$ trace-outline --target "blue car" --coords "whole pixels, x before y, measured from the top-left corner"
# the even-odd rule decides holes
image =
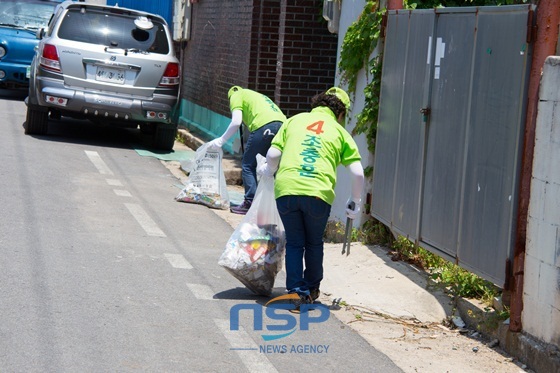
[[[8,89],[25,88],[29,85],[29,67],[34,56],[36,47],[39,41],[36,36],[37,31],[42,28],[46,28],[56,6],[61,1],[37,0],[0,0],[0,88]]]

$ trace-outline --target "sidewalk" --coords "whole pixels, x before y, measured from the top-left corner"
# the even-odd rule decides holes
[[[502,352],[495,337],[481,334],[473,323],[481,320],[477,313],[481,311],[481,306],[464,301],[456,310],[450,297],[429,280],[427,274],[406,263],[391,260],[387,249],[379,246],[367,246],[354,241],[351,245],[351,255],[341,255],[342,243],[325,243],[324,274],[319,301],[331,305],[332,312],[343,324],[354,329],[375,348],[389,356],[400,368],[407,372],[522,372],[524,367],[515,364],[515,360]],[[224,159],[223,163],[229,186],[228,191],[238,198],[242,198],[240,159]],[[213,210],[235,229],[244,217],[225,210]],[[184,130],[179,130],[182,141],[191,149],[197,149],[203,142]],[[468,324],[463,328],[456,328],[447,321],[457,315]],[[186,179],[180,171],[175,176]]]

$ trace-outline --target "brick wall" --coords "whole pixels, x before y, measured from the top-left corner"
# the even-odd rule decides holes
[[[281,76],[279,83],[280,87],[279,105],[287,115],[293,115],[310,109],[310,98],[316,94],[327,89],[333,85],[335,81],[338,35],[327,32],[327,24],[323,19],[321,14],[322,8],[322,0],[282,0],[282,11],[284,22],[281,32],[281,38],[283,42]]]
[[[245,85],[249,78],[249,61],[251,49],[251,39],[253,11],[252,0],[221,1],[217,0],[205,0],[192,4],[191,36],[182,50],[182,68],[183,76],[181,97],[223,115],[229,115],[229,108],[227,98],[227,92],[232,84]]]
[[[183,76],[182,97],[198,105],[225,116],[229,116],[227,92],[232,85],[238,85],[256,90],[272,98],[288,116],[309,110],[310,97],[334,85],[338,36],[328,33],[326,22],[321,17],[322,0],[239,0],[233,1],[203,0],[192,4],[191,39],[182,46]]]
[[[276,87],[276,78],[278,71],[279,34],[281,10],[279,0],[254,0],[253,19],[250,64],[250,73],[246,87],[256,90],[266,95],[278,103],[278,93]]]

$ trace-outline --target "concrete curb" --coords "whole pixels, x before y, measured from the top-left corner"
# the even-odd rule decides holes
[[[178,128],[178,134],[177,134],[183,143],[193,150],[196,151],[199,147],[205,143],[203,140],[193,135],[193,134],[182,128]]]

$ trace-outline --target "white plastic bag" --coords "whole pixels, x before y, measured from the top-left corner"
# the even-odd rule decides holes
[[[230,205],[226,182],[222,166],[223,151],[219,148],[215,150],[209,148],[208,142],[197,149],[195,159],[193,163],[192,168],[186,183],[181,192],[175,197],[176,201],[202,204],[212,208],[223,209],[228,209]]]
[[[251,206],[244,218],[228,240],[226,247],[218,262],[222,266],[254,293],[267,296],[271,294],[277,274],[282,269],[286,242],[285,237],[285,231],[278,212],[274,195],[274,176],[262,176],[260,180]]]

